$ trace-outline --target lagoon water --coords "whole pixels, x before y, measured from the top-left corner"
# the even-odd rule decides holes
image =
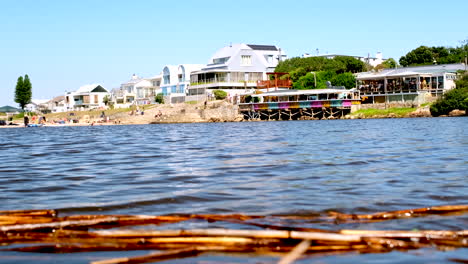
[[[211,213],[215,214],[236,213],[269,215],[286,214],[323,214],[331,210],[347,213],[365,213],[450,204],[466,204],[468,200],[468,117],[450,118],[339,120],[145,125],[131,126],[57,127],[0,129],[0,210],[25,209],[58,209],[61,214],[138,214]],[[304,260],[297,263],[450,263],[449,258],[467,258],[468,249],[461,249],[447,252],[426,249],[417,251],[362,255],[324,256]],[[362,229],[397,229],[402,230],[425,229],[468,229],[467,215],[409,219],[367,224],[322,225],[310,223],[308,227],[335,229],[349,228]],[[0,263],[87,263],[93,259],[137,254],[122,252],[64,254],[60,255],[0,252]],[[242,263],[274,263],[274,258],[248,258],[240,256],[203,256],[166,263],[215,263],[220,260]]]

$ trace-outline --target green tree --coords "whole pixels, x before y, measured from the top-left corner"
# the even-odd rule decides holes
[[[339,74],[332,78],[331,81],[332,85],[335,86],[343,86],[348,89],[350,89],[356,87],[356,80],[355,76],[351,73],[350,72],[346,72],[346,73]]]
[[[347,73],[353,73],[365,71],[367,67],[365,63],[353,57],[347,56],[337,56],[332,59],[330,59],[323,57],[313,57],[301,58],[297,57],[281,61],[275,69],[276,72],[284,72],[288,73],[293,83],[293,89],[309,89],[318,88],[320,89],[327,88],[326,82],[329,81],[333,83],[332,80],[336,75]],[[351,81],[349,81],[349,75],[343,76],[335,81],[341,85],[341,83],[346,83],[346,87],[350,86]],[[315,84],[314,76],[309,72],[315,72],[317,75]],[[351,87],[355,87],[354,83]]]
[[[110,99],[109,95],[106,95],[103,99],[103,103],[107,106],[109,104],[110,100]]]
[[[392,58],[390,58],[388,59],[383,62],[382,61],[382,65],[385,67],[383,68],[396,68],[397,66],[397,62]]]
[[[302,90],[308,89],[312,89],[316,88],[316,84],[315,82],[314,75],[311,73],[307,73],[307,74],[301,77],[295,82],[293,84],[293,89]]]
[[[32,94],[32,86],[28,75],[26,74],[24,78],[21,76],[18,78],[15,90],[15,102],[19,104],[22,110],[24,110],[24,107],[31,102]]]
[[[155,97],[155,102],[156,102],[160,104],[164,104],[164,97],[162,93],[158,93]]]
[[[432,63],[443,64],[458,63],[463,62],[465,55],[468,54],[468,46],[465,41],[461,41],[461,46],[453,48],[454,47],[433,47],[421,46],[409,52],[404,56],[400,57],[400,63],[402,66],[427,65],[434,64]]]
[[[222,100],[226,98],[227,97],[227,93],[225,91],[221,90],[214,90],[213,93],[217,101],[218,100]]]

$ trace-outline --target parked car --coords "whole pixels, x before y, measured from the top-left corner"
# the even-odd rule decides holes
[[[7,125],[6,121],[4,120],[0,120],[0,126],[4,126]]]

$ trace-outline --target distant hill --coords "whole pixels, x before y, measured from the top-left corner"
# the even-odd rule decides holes
[[[6,113],[17,112],[22,112],[22,110],[21,109],[10,106],[2,106],[4,107],[0,107],[0,112]]]

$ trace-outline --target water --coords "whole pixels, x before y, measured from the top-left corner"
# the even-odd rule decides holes
[[[284,214],[322,214],[330,210],[348,213],[365,213],[450,204],[466,204],[468,200],[468,117],[455,118],[342,120],[149,125],[129,126],[58,127],[0,129],[0,210],[57,208],[61,214],[105,214],[236,213],[269,215]],[[313,258],[300,263],[347,262],[413,263],[449,262],[448,258],[468,256],[468,249],[445,252],[430,249],[410,252],[395,252],[388,254],[351,255]],[[338,226],[312,225],[308,227],[336,229],[347,228],[360,229],[467,229],[468,216],[452,216],[400,220],[368,224],[346,224]],[[0,262],[39,263],[87,263],[91,259],[109,255],[109,253],[88,253],[56,255],[15,253],[0,253]],[[275,261],[270,258],[247,258],[229,257],[235,262]],[[204,257],[177,261],[182,264],[205,260],[214,262],[221,257]],[[112,257],[132,254],[113,252]]]

